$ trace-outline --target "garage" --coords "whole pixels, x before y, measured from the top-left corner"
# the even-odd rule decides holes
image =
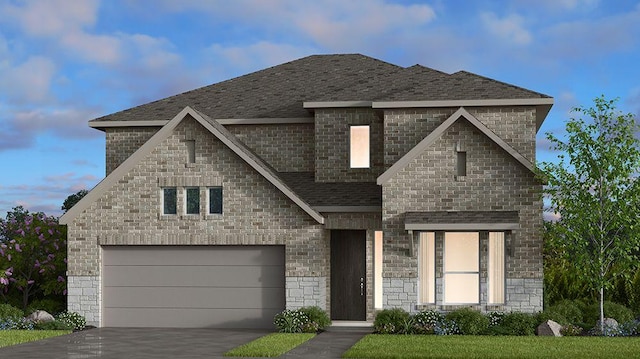
[[[109,327],[179,327],[202,328],[273,328],[273,316],[285,308],[284,246],[103,246],[103,306],[103,325]]]

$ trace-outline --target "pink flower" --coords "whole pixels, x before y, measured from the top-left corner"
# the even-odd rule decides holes
[[[35,229],[36,234],[40,234],[41,227],[39,226],[38,225]]]
[[[41,269],[40,269],[39,273],[41,274],[45,272],[45,269],[43,268]]]
[[[8,261],[11,261],[11,256],[12,258],[11,254],[8,254],[7,257]]]
[[[0,284],[4,285],[8,285],[9,283],[9,282],[6,278],[2,277],[0,277]]]
[[[48,232],[50,235],[53,235],[53,230],[51,229],[49,229]]]
[[[36,268],[40,267],[41,264],[40,263],[37,259],[34,265],[34,268]]]
[[[9,277],[12,276],[13,268],[14,267],[11,267],[5,270],[5,275]]]
[[[15,245],[15,250],[18,252],[22,252],[22,251],[19,244],[17,242]]]
[[[33,284],[35,281],[33,280],[28,280],[27,283],[29,285]]]
[[[39,238],[40,241],[45,241],[45,239],[44,234],[40,234],[38,238]]]
[[[64,282],[65,280],[62,276],[58,276],[57,281],[60,282]]]
[[[63,291],[63,295],[67,295],[67,289],[64,289]]]

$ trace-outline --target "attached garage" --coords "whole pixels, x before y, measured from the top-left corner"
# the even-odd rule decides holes
[[[103,246],[103,325],[109,327],[176,327],[217,328],[272,328],[274,315],[285,308],[285,274],[284,246]]]

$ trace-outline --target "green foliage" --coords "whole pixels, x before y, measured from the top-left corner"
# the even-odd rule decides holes
[[[374,332],[382,334],[401,334],[411,319],[410,314],[401,308],[393,308],[391,309],[385,309],[377,313],[374,322]]]
[[[30,213],[22,207],[16,207],[7,214],[6,220],[0,219],[0,296],[7,302],[13,302],[17,297],[21,298],[20,303],[21,309],[26,309],[30,301],[35,298],[53,294],[66,294],[66,227],[58,224],[57,218],[48,216],[43,213]]]
[[[608,301],[604,301],[604,314],[605,318],[611,318],[615,319],[619,323],[624,323],[630,321],[634,318],[633,312],[629,309],[622,305]],[[584,315],[584,322],[591,327],[596,325],[596,322],[600,319],[599,307],[598,303],[594,303],[586,308]]]
[[[425,311],[422,311],[414,315],[414,334],[434,334],[436,326],[444,320],[443,314],[434,310],[429,310]]]
[[[493,331],[501,332],[501,335],[522,336],[534,335],[537,324],[536,317],[532,314],[517,312],[511,312],[504,315],[499,325]]]
[[[70,326],[71,329],[80,330],[84,329],[86,325],[86,320],[83,316],[76,312],[69,312],[65,311],[57,316],[56,319]]]
[[[304,307],[299,310],[306,314],[310,322],[317,324],[317,328],[314,332],[325,329],[331,325],[331,321],[327,312],[316,306],[312,306],[308,307]]]
[[[553,149],[560,152],[558,163],[545,162],[541,164],[543,175],[549,182],[544,191],[550,200],[550,210],[560,216],[553,234],[563,244],[562,253],[573,265],[580,283],[584,283],[592,290],[598,292],[602,318],[602,309],[606,290],[610,290],[619,276],[628,276],[638,259],[637,254],[640,247],[640,218],[638,214],[640,199],[640,182],[636,179],[640,170],[640,141],[635,135],[640,129],[632,114],[623,115],[616,110],[615,101],[599,97],[594,100],[594,108],[579,107],[573,110],[578,114],[587,117],[588,121],[578,118],[570,119],[566,124],[567,140],[562,140],[547,132],[547,137],[553,145]]]
[[[65,199],[61,208],[64,212],[65,213],[70,209],[85,196],[88,194],[88,190],[84,189],[79,191],[74,194],[70,195]]]
[[[570,324],[569,325],[563,326],[560,331],[561,335],[566,337],[569,336],[578,336],[582,335],[583,331],[582,327]]]
[[[548,309],[538,313],[535,315],[535,319],[536,327],[541,324],[547,321],[547,320],[551,320],[556,322],[562,325],[568,325],[571,323],[566,318],[557,312],[551,311]]]
[[[63,311],[65,306],[62,301],[50,298],[45,298],[43,299],[36,299],[31,302],[28,306],[25,312],[26,314],[30,314],[38,310],[43,310],[53,315],[54,315]]]
[[[15,307],[8,304],[3,303],[1,304],[0,305],[0,319],[13,319],[17,320],[23,317],[24,316],[24,312],[20,309]]]
[[[489,321],[488,317],[477,311],[470,308],[462,308],[451,312],[446,315],[446,319],[450,320],[456,323],[461,335],[478,335],[485,332],[489,325]]]
[[[558,318],[563,318],[570,323],[574,324],[583,322],[583,313],[579,305],[575,301],[567,300],[563,300],[553,305],[548,308],[547,312],[554,314],[559,314]],[[566,324],[553,319],[551,319],[561,324]]]
[[[34,324],[34,329],[39,330],[69,330],[74,329],[72,325],[66,322],[58,320],[52,320],[54,321],[44,322],[39,322]]]
[[[640,266],[636,271],[629,284],[627,292],[628,297],[629,301],[629,307],[633,310],[636,315],[640,315]]]
[[[330,321],[326,312],[317,307],[305,307],[295,310],[285,310],[274,317],[274,323],[279,332],[284,333],[316,333],[330,324]],[[313,318],[310,317],[308,313],[312,314]]]

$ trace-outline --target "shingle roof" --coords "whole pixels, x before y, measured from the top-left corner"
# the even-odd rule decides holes
[[[303,108],[303,101],[396,101],[465,100],[498,99],[548,98],[548,96],[467,72],[461,71],[450,75],[421,65],[416,65],[405,68],[359,54],[339,55],[313,55],[156,101],[95,119],[94,121],[132,121],[169,120],[186,106],[196,107],[204,114],[216,119],[231,118],[281,118],[312,117],[307,109]]]
[[[489,223],[519,223],[519,216],[517,211],[430,211],[428,212],[407,212],[405,216],[405,224],[431,223],[436,224]]]
[[[335,206],[348,207],[352,206],[365,207],[382,207],[382,187],[373,182],[326,183],[314,182],[314,174],[311,172],[282,172],[278,174],[282,180],[308,203],[313,207],[330,206]]]

